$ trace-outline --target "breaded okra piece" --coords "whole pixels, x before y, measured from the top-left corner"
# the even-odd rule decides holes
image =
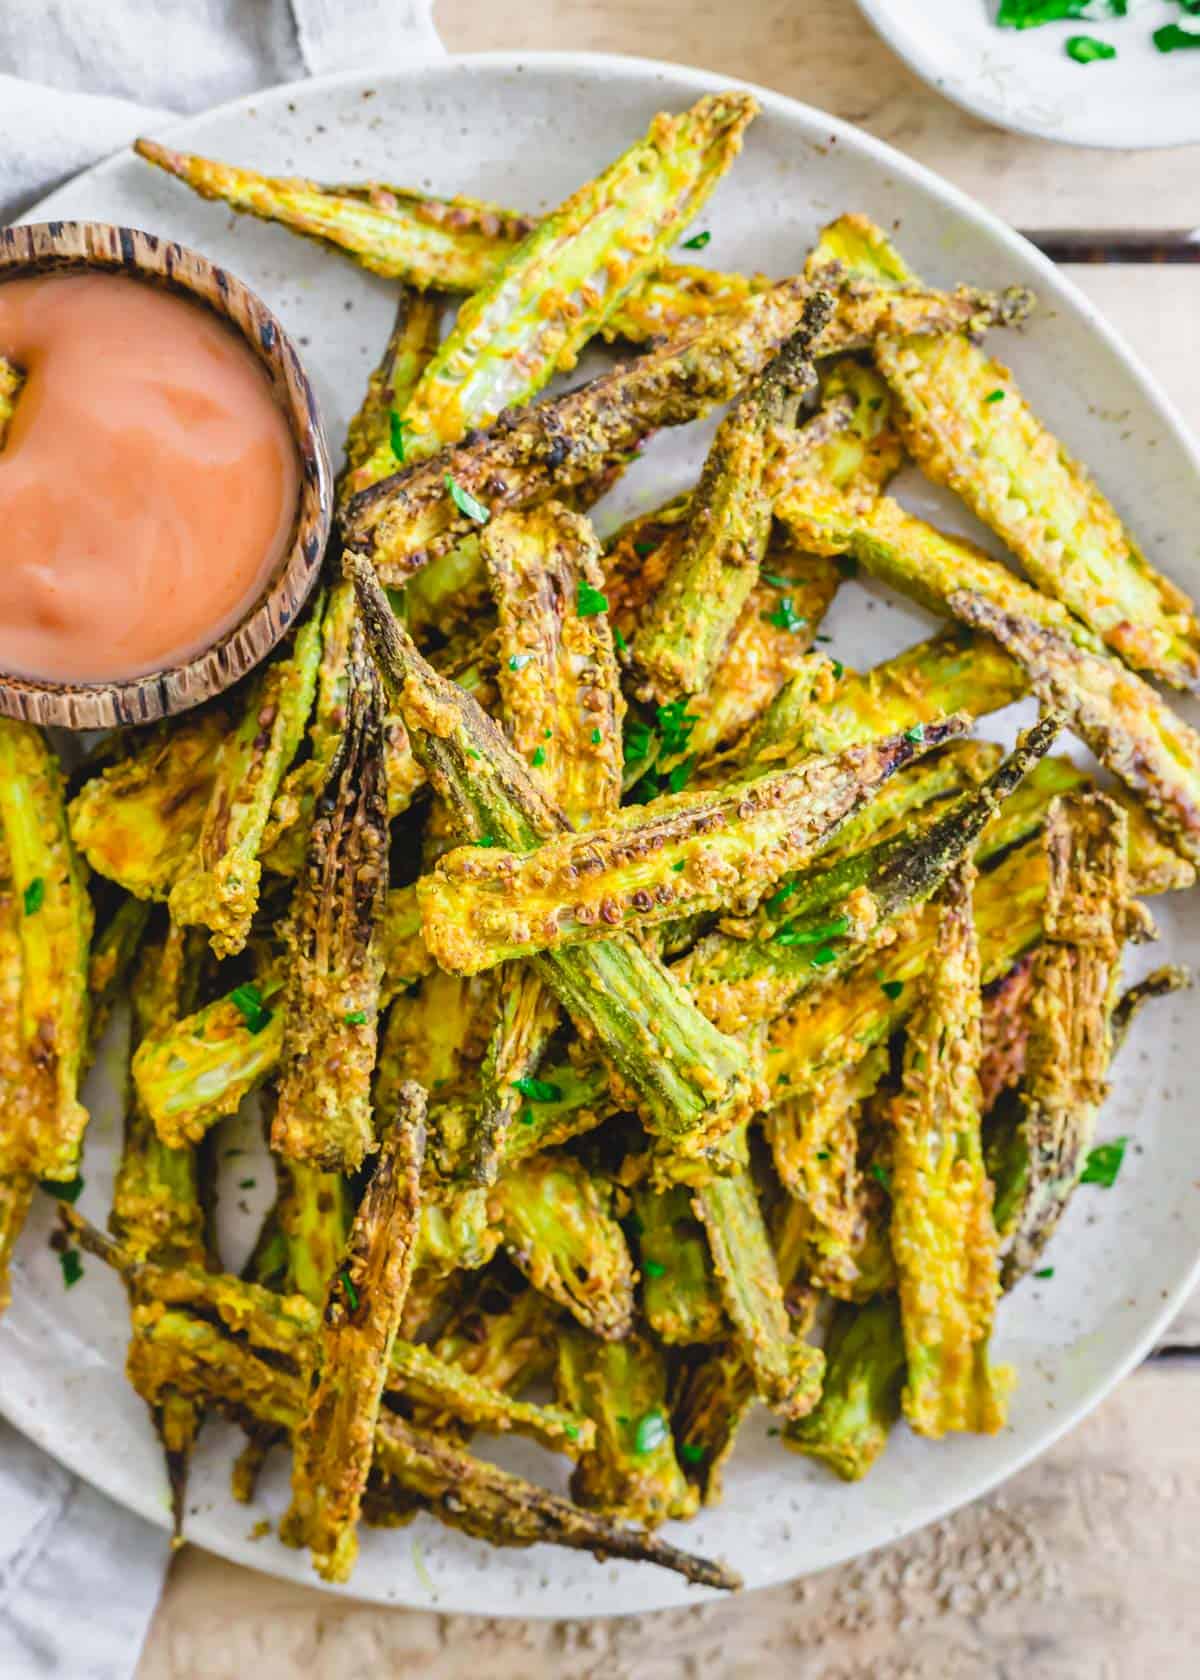
[[[561,1315],[556,1305],[507,1268],[500,1272],[490,1270],[479,1275],[466,1295],[457,1302],[430,1347],[442,1362],[472,1377],[494,1392],[519,1395],[533,1382],[551,1372],[555,1361],[555,1343]]]
[[[1004,1230],[1004,1286],[1010,1287],[1035,1266],[1079,1181],[1094,1134],[1096,1115],[1106,1098],[1113,1045],[1112,1019],[1120,977],[1122,945],[1131,930],[1125,813],[1102,794],[1092,793],[1059,799],[1050,813],[1045,835],[1049,882],[1044,915],[1044,939],[1033,960],[1029,1031],[1018,1140],[1023,1167],[1019,1204]]]
[[[312,704],[320,655],[321,606],[319,601],[297,632],[289,651],[271,661],[243,692],[241,715],[234,729],[224,736],[216,761],[214,781],[198,838],[168,894],[172,918],[184,925],[201,925],[210,929],[212,947],[218,956],[234,955],[244,947],[257,904],[261,866],[259,854],[264,831],[279,784],[298,748]]]
[[[96,1046],[103,1037],[118,998],[124,993],[126,981],[137,957],[150,917],[151,907],[147,902],[126,895],[100,932],[92,939],[88,969],[89,1013],[89,1051],[94,1054]]]
[[[949,1431],[997,1432],[1003,1425],[1009,1374],[990,1367],[988,1348],[999,1289],[999,1246],[992,1214],[992,1189],[983,1160],[978,1070],[980,1051],[980,955],[972,911],[974,866],[967,863],[953,875],[937,897],[933,959],[907,1032],[901,1093],[887,1106],[892,1129],[891,1242],[896,1264],[907,1373],[902,1406],[910,1425],[920,1434],[939,1437]]]
[[[1101,490],[1032,412],[1007,368],[990,358],[969,335],[957,332],[919,337],[879,337],[874,346],[875,361],[898,399],[900,420],[910,454],[933,481],[951,487],[1005,543],[1040,590],[1065,604],[1129,665],[1182,689],[1195,689],[1200,675],[1200,630],[1191,600],[1151,566]],[[897,276],[919,285],[878,229],[857,246],[857,271],[869,284],[884,285]]]
[[[744,1157],[729,1174],[713,1176],[693,1190],[693,1210],[705,1229],[725,1305],[740,1354],[751,1371],[756,1392],[769,1407],[788,1420],[803,1417],[819,1398],[824,1362],[821,1352],[796,1336],[785,1305],[782,1282],[749,1167]]]
[[[528,1159],[502,1174],[488,1196],[492,1215],[501,1230],[506,1252],[534,1287],[568,1310],[584,1328],[603,1340],[621,1341],[630,1331],[634,1310],[634,1267],[623,1232],[608,1207],[607,1191],[574,1156],[547,1154]]]
[[[966,720],[951,717],[920,731],[908,730],[831,755],[814,755],[795,766],[722,791],[677,794],[626,810],[605,827],[580,835],[562,834],[529,853],[462,847],[442,858],[418,886],[426,945],[439,963],[453,972],[474,973],[507,959],[601,938],[615,928],[652,926],[693,912],[720,909],[746,913],[776,880],[808,862],[844,820],[852,816],[893,773],[930,750],[967,733]]]
[[[698,1150],[750,1112],[760,1089],[753,1053],[714,1032],[663,967],[627,935],[575,950],[550,953],[537,960],[539,969],[583,1032],[593,1038],[623,1090],[631,1091],[648,1126],[678,1143]],[[417,752],[436,790],[451,804],[461,833],[529,849],[563,829],[564,817],[540,792],[487,715],[455,685],[439,679],[398,626],[374,574],[364,562],[349,559],[365,622],[385,684],[401,706]]]
[[[895,1296],[883,1296],[862,1306],[839,1305],[826,1342],[826,1374],[821,1398],[813,1413],[784,1429],[784,1444],[825,1464],[844,1481],[861,1480],[884,1450],[890,1429],[899,1416],[906,1364],[899,1305]]]
[[[903,919],[933,894],[956,865],[980,842],[991,850],[1014,843],[1040,824],[1048,796],[1039,783],[1019,797],[1020,784],[1050,749],[1060,724],[1053,714],[1036,723],[984,781],[914,832],[909,829],[789,880],[762,907],[747,939],[718,931],[701,940],[676,967],[704,1012],[730,1032],[783,1014],[806,990],[835,983],[873,950],[890,943]],[[1005,807],[1015,796],[1021,799],[1015,816]]]
[[[281,1537],[289,1544],[310,1546],[315,1570],[326,1580],[343,1581],[349,1578],[357,1552],[357,1521],[371,1463],[377,1422],[403,1303],[412,1271],[420,1205],[420,1178],[425,1146],[425,1092],[412,1082],[401,1089],[396,1115],[385,1122],[377,1163],[352,1225],[343,1264],[330,1281],[323,1315],[317,1375],[301,1426],[293,1434],[292,1504],[281,1525]]]
[[[382,1481],[389,1497],[393,1486],[418,1493],[423,1504],[440,1521],[494,1544],[524,1546],[543,1542],[612,1557],[657,1563],[700,1583],[735,1589],[741,1579],[725,1567],[685,1553],[641,1531],[610,1522],[402,1421],[397,1414],[383,1409],[376,1420],[372,1479]],[[284,1363],[264,1360],[214,1323],[156,1305],[139,1310],[145,1319],[135,1343],[139,1364],[130,1374],[142,1393],[164,1382],[269,1425],[297,1429],[305,1406],[305,1377]]]
[[[13,970],[19,947],[19,995],[12,1046],[4,1053],[6,1089],[0,1121],[0,1160],[4,1172],[68,1182],[77,1175],[81,1143],[88,1116],[77,1095],[88,1035],[88,952],[94,919],[83,867],[69,836],[59,761],[37,728],[13,720],[0,718],[0,828],[6,849],[15,923],[6,942],[13,950],[0,986],[11,999],[14,988]]]
[[[801,671],[779,694],[754,731],[698,774],[700,785],[756,776],[814,753],[831,753],[896,730],[918,727],[958,711],[978,718],[1022,698],[1030,686],[1019,665],[989,640],[972,636],[960,626],[950,626],[861,674],[824,663]]]
[[[407,454],[403,417],[411,395],[438,348],[442,300],[434,294],[417,292],[403,285],[394,322],[380,362],[369,378],[367,393],[347,432],[345,468],[338,487],[339,502],[345,503],[352,495],[401,467]]]
[[[222,708],[205,707],[131,738],[129,751],[86,782],[68,806],[72,839],[91,867],[140,899],[165,899],[179,873],[196,847],[215,782],[217,753],[229,730],[229,720]]]
[[[657,267],[688,221],[697,213],[740,150],[742,135],[759,108],[752,95],[733,91],[704,96],[688,112],[656,115],[646,135],[543,219],[492,276],[462,304],[454,325],[424,373],[405,412],[407,457],[419,461],[462,436],[470,425],[487,425],[509,404],[528,400],[559,369],[573,366],[580,350],[642,279]]]
[[[1061,709],[1068,723],[1102,762],[1144,805],[1168,838],[1193,863],[1200,861],[1200,735],[1172,711],[1149,684],[1108,657],[1081,648],[1065,636],[1019,612],[1003,610],[980,595],[965,589],[951,593],[948,604],[955,615],[995,637],[1023,666],[1040,698]]]
[[[277,1154],[273,1156],[278,1196],[272,1213],[280,1236],[283,1274],[278,1287],[282,1293],[298,1293],[319,1307],[325,1302],[331,1279],[344,1253],[349,1236],[353,1212],[349,1183],[341,1174],[327,1172]]]
[[[0,451],[4,447],[16,404],[24,378],[22,371],[0,355]]]
[[[636,1236],[642,1281],[641,1300],[643,1314],[657,1338],[671,1346],[715,1342],[727,1333],[728,1325],[703,1226],[696,1220],[687,1186],[673,1185],[660,1189],[645,1181],[633,1191]]]
[[[360,628],[351,636],[351,672],[345,729],[314,810],[305,875],[298,888],[288,923],[284,1029],[278,1097],[271,1133],[272,1149],[329,1171],[355,1172],[374,1145],[370,1085],[375,1063],[383,965],[379,928],[384,913],[388,872],[388,821],[382,731],[383,695]]]
[[[667,1402],[667,1370],[665,1356],[649,1339],[635,1333],[618,1343],[600,1341],[578,1329],[565,1329],[558,1338],[555,1390],[560,1400],[592,1421],[596,1432],[593,1448],[582,1455],[571,1480],[571,1497],[584,1507],[599,1510],[613,1518],[640,1523],[652,1529],[668,1519],[688,1519],[699,1507],[698,1493],[685,1478],[676,1459]]]
[[[771,529],[773,500],[767,473],[775,430],[795,420],[799,403],[816,382],[810,348],[827,321],[832,305],[825,293],[812,299],[798,328],[752,387],[738,398],[718,428],[690,504],[686,534],[644,616],[632,650],[642,698],[663,703],[706,689],[758,576]],[[827,433],[820,416],[811,425],[825,442]]]

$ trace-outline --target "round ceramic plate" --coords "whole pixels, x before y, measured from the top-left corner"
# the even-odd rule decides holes
[[[1001,1309],[997,1352],[1021,1373],[1009,1426],[1000,1436],[926,1444],[900,1429],[866,1482],[849,1488],[768,1438],[768,1417],[752,1417],[728,1474],[724,1504],[668,1531],[673,1541],[735,1562],[752,1588],[827,1566],[887,1542],[980,1494],[1049,1445],[1143,1355],[1195,1273],[1200,1199],[1200,1138],[1192,1098],[1198,1055],[1180,1026],[1189,1005],[1173,999],[1147,1012],[1125,1052],[1099,1132],[1135,1139],[1115,1189],[1080,1191],[1053,1246],[1054,1279],[1026,1282]],[[894,232],[911,261],[933,282],[1028,283],[1043,303],[1027,331],[996,344],[1046,419],[1096,471],[1158,564],[1200,592],[1200,474],[1195,450],[1166,402],[1086,301],[1002,223],[893,151],[818,112],[758,89],[763,108],[739,161],[701,218],[713,266],[794,273],[822,224],[842,210],[865,211]],[[552,205],[641,134],[655,110],[683,108],[722,79],[702,72],[617,57],[482,55],[381,75],[350,74],[280,89],[180,124],[161,137],[173,144],[273,171],[335,181],[374,176],[539,210]],[[0,1330],[3,1408],[12,1420],[86,1477],[156,1522],[166,1522],[168,1491],[146,1412],[121,1375],[128,1316],[121,1286],[94,1260],[69,1294],[47,1243],[53,1211],[43,1198],[18,1251],[13,1304]],[[225,264],[270,302],[305,353],[334,440],[342,434],[390,327],[393,291],[336,255],[207,202],[127,154],[107,162],[53,195],[31,215],[126,221],[187,242]],[[667,1573],[548,1548],[499,1552],[421,1519],[406,1530],[365,1533],[351,1592],[373,1600],[498,1615],[623,1614],[696,1601],[698,1594]],[[215,1423],[205,1429],[187,1497],[187,1534],[200,1544],[252,1566],[313,1582],[306,1558],[250,1531],[286,1502],[286,1465],[278,1454],[257,1509],[236,1506],[227,1492],[235,1436]],[[847,583],[830,613],[831,652],[861,668],[919,638],[930,621],[882,592]],[[238,1265],[269,1193],[251,1118],[240,1116],[221,1135],[226,1264]],[[608,527],[628,508],[648,506],[695,477],[710,428],[657,438],[600,515]],[[83,1210],[105,1219],[122,1085],[121,1045],[113,1040],[92,1075]],[[1200,953],[1200,899],[1161,905],[1162,941],[1154,960]],[[959,530],[975,530],[963,509],[908,475],[900,493]],[[517,1443],[504,1461],[563,1487],[563,1464]]]
[[[1169,0],[1130,0],[1129,15],[1122,19],[1076,19],[1020,31],[996,27],[997,0],[861,0],[858,4],[892,48],[933,88],[973,113],[1006,128],[1059,142],[1119,149],[1140,149],[1184,145],[1200,141],[1200,54],[1187,51],[1163,54],[1154,46],[1153,32],[1173,23],[1196,32],[1196,21]],[[1079,34],[1102,40],[1116,49],[1116,58],[1080,65],[1066,54],[1066,41]]]

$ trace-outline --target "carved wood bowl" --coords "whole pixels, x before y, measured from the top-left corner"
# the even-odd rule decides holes
[[[136,229],[100,223],[53,221],[0,229],[0,281],[50,272],[101,271],[133,274],[196,300],[222,318],[241,336],[267,374],[275,399],[287,418],[300,460],[300,491],[291,541],[242,620],[188,661],[121,681],[77,683],[32,679],[0,672],[0,713],[34,723],[77,730],[143,724],[186,710],[228,688],[261,661],[293,625],[319,574],[332,518],[332,478],[321,419],[313,391],[294,345],[266,305],[233,275],[193,250]]]

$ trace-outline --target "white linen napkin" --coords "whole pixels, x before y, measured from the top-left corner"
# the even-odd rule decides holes
[[[368,63],[376,68],[440,50],[430,19],[431,0],[157,0],[151,9],[143,0],[2,0],[0,7],[0,223],[11,221],[59,183],[147,131],[161,133],[177,114],[198,111],[262,87]],[[160,1591],[169,1553],[169,1537],[81,1482],[0,1419],[0,1680],[130,1680]]]

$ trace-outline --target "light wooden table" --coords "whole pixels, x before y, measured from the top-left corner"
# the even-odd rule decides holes
[[[136,1680],[402,1680],[692,1680],[966,1680],[1184,1680],[1200,1673],[1200,1303],[1197,1299],[1165,1338],[1170,1354],[1150,1361],[1065,1441],[995,1495],[890,1549],[817,1578],[720,1604],[643,1619],[572,1624],[506,1623],[350,1606],[187,1549],[177,1559]],[[918,83],[873,34],[850,0],[528,0],[439,0],[438,25],[449,49],[580,49],[637,54],[688,63],[762,83],[849,119],[938,171],[1017,225],[1200,226],[1200,150],[1120,155],[1082,152],[1003,134],[965,115]],[[1200,268],[1098,269],[1076,269],[1075,277],[1142,355],[1197,431],[1200,427]]]

